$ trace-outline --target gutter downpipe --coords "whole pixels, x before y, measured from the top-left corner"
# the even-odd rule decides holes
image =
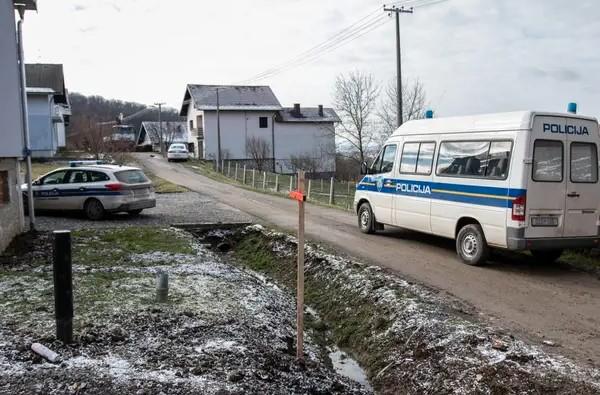
[[[28,187],[28,194],[29,228],[31,232],[35,231],[35,222],[34,203],[32,187],[32,168],[30,142],[28,114],[26,87],[25,61],[24,57],[23,42],[22,25],[24,20],[25,10],[25,6],[19,6],[18,10],[20,18],[17,24],[18,38],[18,52],[20,65],[21,83],[22,117],[24,132],[24,152],[26,159],[26,166],[27,170],[26,179]]]

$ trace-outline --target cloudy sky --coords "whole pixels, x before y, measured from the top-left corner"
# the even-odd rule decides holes
[[[26,15],[25,48],[28,62],[64,63],[66,83],[71,91],[145,103],[164,101],[179,108],[187,83],[227,84],[242,81],[290,59],[325,40],[365,16],[376,15],[384,2],[369,0],[170,0],[38,0],[39,12]],[[597,0],[448,0],[415,10],[415,14],[402,16],[403,73],[407,79],[420,79],[425,86],[430,106],[441,116],[527,109],[564,111],[569,101],[579,102],[580,113],[600,116],[600,8]],[[305,105],[331,104],[333,83],[337,74],[358,70],[370,72],[383,84],[395,76],[395,28],[393,20],[310,63],[257,82],[271,86],[284,106],[299,102]]]

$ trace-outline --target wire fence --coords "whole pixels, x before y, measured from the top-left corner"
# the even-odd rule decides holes
[[[252,169],[247,166],[235,161],[224,161],[220,167],[216,169],[218,173],[243,185],[250,188],[265,192],[286,195],[292,190],[297,189],[297,175],[280,174]],[[332,177],[328,179],[319,178],[315,179],[310,178],[306,180],[305,184],[307,201],[330,205],[349,210],[353,209],[354,192],[356,188],[356,182],[340,181]]]

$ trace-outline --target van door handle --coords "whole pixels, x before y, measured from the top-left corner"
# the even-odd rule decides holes
[[[580,195],[579,194],[575,192],[570,192],[572,193],[568,193],[567,196],[570,197],[580,197]]]

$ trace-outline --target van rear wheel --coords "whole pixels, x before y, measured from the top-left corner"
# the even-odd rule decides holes
[[[535,258],[543,263],[552,263],[558,260],[563,253],[563,249],[553,249],[549,250],[532,250],[531,252],[534,258]]]
[[[456,249],[458,255],[464,263],[475,266],[484,264],[488,259],[490,252],[489,246],[488,246],[482,229],[479,224],[468,224],[461,228],[456,239]]]

